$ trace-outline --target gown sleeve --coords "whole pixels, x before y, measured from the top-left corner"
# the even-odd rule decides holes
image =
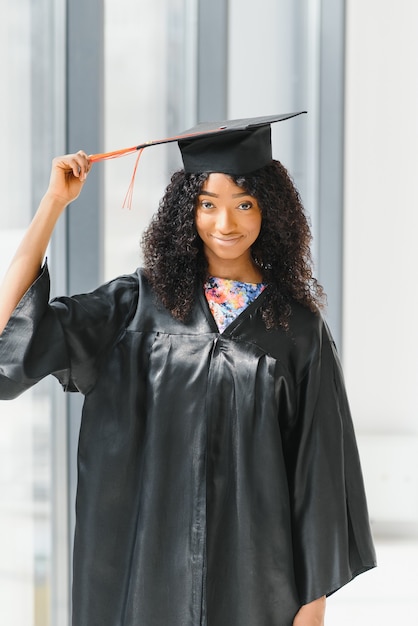
[[[359,574],[376,566],[376,560],[370,526],[364,486],[354,429],[337,351],[327,326],[323,322],[321,339],[317,355],[299,385],[297,418],[287,434],[287,457],[292,515],[293,537],[296,582],[302,604],[306,604],[320,597],[332,594]]]
[[[57,298],[49,302],[50,284],[48,268],[46,263],[39,276],[21,299],[0,337],[0,399],[13,399],[51,373],[58,379],[65,391],[79,391],[85,394],[94,386],[100,371],[101,365],[109,350],[122,332],[137,301],[138,283],[135,275],[121,277],[104,285],[91,293],[77,296]]]

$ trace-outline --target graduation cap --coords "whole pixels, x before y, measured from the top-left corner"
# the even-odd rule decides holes
[[[246,174],[261,168],[272,161],[271,124],[292,118],[307,112],[302,111],[294,113],[230,120],[219,122],[200,123],[176,136],[167,138],[151,141],[124,149],[106,153],[90,155],[90,160],[93,162],[120,157],[135,152],[139,152],[135,166],[130,189],[125,200],[132,198],[132,187],[135,176],[139,158],[143,150],[149,146],[177,142],[181,153],[185,172],[190,173],[215,172],[238,175]]]

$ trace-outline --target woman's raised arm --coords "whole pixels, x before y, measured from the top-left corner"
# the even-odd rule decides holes
[[[33,282],[37,278],[53,231],[59,217],[67,205],[76,199],[80,193],[91,166],[88,156],[82,151],[72,154],[53,158],[50,180],[48,188],[40,203],[39,207],[14,256],[0,288],[0,334],[4,329],[12,313],[22,297]]]

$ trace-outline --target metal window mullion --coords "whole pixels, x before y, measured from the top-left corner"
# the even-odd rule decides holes
[[[83,149],[88,153],[103,151],[104,121],[104,19],[105,3],[101,0],[72,0],[67,2],[66,31],[67,52],[66,93],[66,140],[68,153]],[[70,294],[84,292],[93,289],[102,282],[104,270],[103,256],[104,240],[104,168],[99,166],[92,170],[80,196],[66,212],[67,241],[67,287]],[[75,500],[77,485],[77,452],[82,400],[79,394],[69,394],[67,399],[68,407],[67,437],[68,455],[68,480],[69,520],[71,551],[75,524]],[[70,564],[72,570],[72,558]]]
[[[318,264],[320,282],[325,286],[328,296],[328,320],[338,348],[342,349],[342,291],[343,269],[343,181],[344,137],[345,28],[345,0],[322,0],[320,25],[321,31],[320,78],[319,175]]]

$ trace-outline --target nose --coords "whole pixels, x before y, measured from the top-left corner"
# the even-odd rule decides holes
[[[233,231],[236,226],[236,224],[233,213],[225,207],[220,209],[217,214],[216,227],[219,232],[223,234],[227,234]]]

